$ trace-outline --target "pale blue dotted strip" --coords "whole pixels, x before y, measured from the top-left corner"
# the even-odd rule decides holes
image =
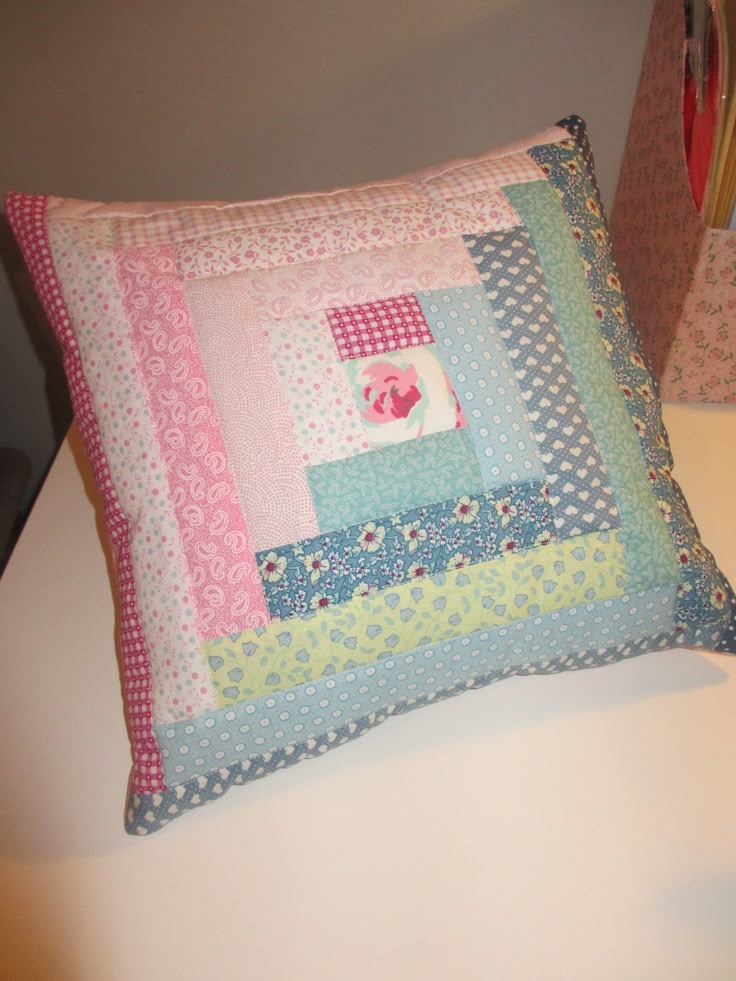
[[[486,487],[492,488],[502,483],[544,479],[544,469],[524,400],[482,289],[475,285],[442,290],[418,291],[416,296],[435,339],[436,349],[464,413]]]
[[[459,666],[445,688],[408,697],[399,696],[357,720],[332,727],[318,738],[306,738],[273,751],[266,751],[190,779],[160,793],[148,794],[129,793],[125,818],[126,832],[140,836],[153,833],[185,813],[220,798],[232,787],[249,783],[300,762],[322,755],[331,749],[346,744],[392,717],[475,688],[479,688],[515,675],[548,674],[603,666],[658,650],[679,646],[717,648],[723,630],[711,626],[707,628],[687,628],[682,634],[674,634],[671,630],[600,648],[549,657],[544,654],[537,660],[523,660],[515,666],[504,666],[486,673],[463,678],[460,673],[462,666],[478,652],[471,647],[452,656],[452,663]],[[398,690],[393,686],[388,689],[387,699],[391,699]]]
[[[590,603],[484,630],[418,649],[402,655],[386,657],[378,662],[216,711],[194,721],[155,726],[155,733],[161,749],[166,782],[171,785],[206,773],[215,767],[228,766],[253,754],[276,751],[282,745],[305,739],[315,739],[331,727],[353,721],[383,705],[389,699],[412,697],[430,691],[435,693],[467,678],[492,671],[505,671],[521,663],[629,642],[630,638],[669,631],[673,626],[676,587],[659,587],[648,591]]]

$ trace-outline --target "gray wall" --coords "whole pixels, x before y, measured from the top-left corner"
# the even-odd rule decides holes
[[[450,157],[469,154],[544,127],[573,111],[587,118],[606,205],[612,201],[653,0],[270,0],[132,0],[114,5],[93,0],[13,0],[4,9],[0,39],[1,109],[0,191],[12,189],[94,199],[251,198],[393,176]],[[27,502],[51,458],[68,416],[55,351],[5,224],[0,233],[4,269],[0,283],[0,446],[20,446],[32,459],[33,475],[25,496]]]

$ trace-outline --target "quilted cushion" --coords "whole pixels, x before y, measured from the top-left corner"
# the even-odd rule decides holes
[[[239,785],[346,742],[397,713],[512,675],[594,666],[679,644],[736,652],[733,593],[702,543],[676,482],[655,383],[641,352],[612,256],[583,123],[574,116],[539,136],[476,157],[376,185],[250,203],[98,204],[11,192],[6,209],[61,345],[78,421],[101,490],[117,574],[124,690],[134,761],[125,822],[130,833],[144,834]]]

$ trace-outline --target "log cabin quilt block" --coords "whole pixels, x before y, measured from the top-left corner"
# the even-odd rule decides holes
[[[680,644],[736,652],[733,593],[703,543],[676,482],[655,380],[641,351],[612,255],[583,122],[571,117],[542,134],[480,156],[372,185],[257,202],[102,204],[19,193],[7,195],[7,212],[61,346],[78,421],[102,497],[117,576],[120,651],[133,762],[125,821],[128,832],[143,835],[244,783],[346,743],[391,716],[509,676],[591,667]]]

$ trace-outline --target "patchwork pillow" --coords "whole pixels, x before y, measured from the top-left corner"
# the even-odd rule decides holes
[[[120,644],[133,762],[125,828],[143,835],[238,785],[338,746],[396,714],[505,677],[601,665],[656,649],[684,645],[736,652],[733,593],[702,543],[676,482],[655,383],[641,352],[612,257],[583,122],[574,116],[533,139],[397,180],[329,192],[247,203],[100,204],[10,193],[6,210],[59,339],[79,424],[104,501],[120,599]]]

